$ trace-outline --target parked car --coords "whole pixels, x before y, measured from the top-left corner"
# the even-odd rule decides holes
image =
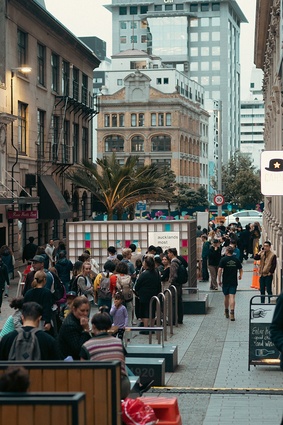
[[[225,224],[226,226],[232,223],[236,223],[236,222],[235,218],[238,217],[241,224],[243,228],[248,224],[250,223],[259,222],[262,227],[263,217],[263,213],[255,210],[243,210],[238,212],[231,214],[226,217]]]

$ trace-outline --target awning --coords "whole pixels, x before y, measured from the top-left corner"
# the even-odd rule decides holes
[[[40,203],[38,207],[39,215],[39,219],[66,219],[72,216],[72,212],[69,207],[59,189],[53,179],[50,175],[38,176],[38,194],[40,198]]]

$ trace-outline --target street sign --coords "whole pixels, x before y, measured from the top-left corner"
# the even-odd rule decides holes
[[[262,194],[266,196],[277,195],[283,195],[283,151],[264,151],[261,155],[261,190]]]
[[[220,194],[218,194],[214,196],[214,204],[218,206],[220,206],[224,204],[225,200],[224,201],[224,196]]]
[[[146,211],[146,203],[140,202],[138,202],[136,206],[136,209],[139,211]]]

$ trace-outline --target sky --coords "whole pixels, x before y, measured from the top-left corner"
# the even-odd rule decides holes
[[[107,57],[111,56],[112,43],[111,14],[103,5],[111,3],[111,0],[45,0],[45,4],[48,11],[72,32],[77,36],[97,36],[107,42]],[[253,66],[254,38],[255,11],[256,7],[256,0],[237,0],[238,3],[246,17],[249,23],[241,25],[241,40],[240,44],[241,54],[240,58],[241,64],[241,95],[242,99],[246,98],[249,88],[251,72]]]

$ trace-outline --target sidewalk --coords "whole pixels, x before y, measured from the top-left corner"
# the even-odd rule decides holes
[[[224,317],[223,295],[221,291],[209,291],[209,283],[198,283],[199,290],[209,294],[209,301],[210,307],[207,315],[184,315],[184,324],[174,329],[174,334],[171,338],[168,331],[168,344],[177,344],[179,365],[174,373],[166,373],[166,389],[154,389],[146,395],[177,397],[183,425],[271,425],[280,425],[283,413],[282,395],[283,389],[283,375],[279,367],[265,366],[252,367],[248,372],[249,314],[249,302],[251,297],[258,294],[257,290],[250,289],[252,278],[253,260],[248,260],[243,263],[244,274],[237,291],[235,313],[236,321],[232,322]],[[0,329],[11,311],[7,297],[3,302],[0,318]],[[148,337],[136,333],[132,339],[132,343],[148,343]],[[14,279],[10,287],[10,299],[16,292],[18,279]],[[273,389],[281,389],[281,395],[274,395]],[[261,389],[258,394],[251,389]],[[267,389],[267,394],[262,394],[262,389]]]
[[[283,412],[282,395],[260,395],[245,391],[239,395],[235,389],[282,389],[283,374],[278,367],[266,366],[252,367],[248,372],[249,315],[249,302],[251,297],[258,294],[257,290],[251,289],[253,261],[249,260],[243,263],[244,274],[237,291],[235,313],[236,321],[232,322],[224,317],[223,295],[221,291],[209,291],[209,283],[199,283],[199,290],[209,293],[210,301],[210,308],[207,316],[185,316],[184,325],[178,328],[172,338],[168,341],[178,345],[179,353],[179,366],[175,372],[167,375],[166,383],[171,389],[165,390],[167,395],[177,397],[182,417],[183,425],[247,425],[251,424],[264,425],[269,424],[280,425]],[[204,389],[201,394],[195,389],[200,387]],[[216,392],[214,388],[224,390]],[[165,396],[164,392],[159,394]]]

